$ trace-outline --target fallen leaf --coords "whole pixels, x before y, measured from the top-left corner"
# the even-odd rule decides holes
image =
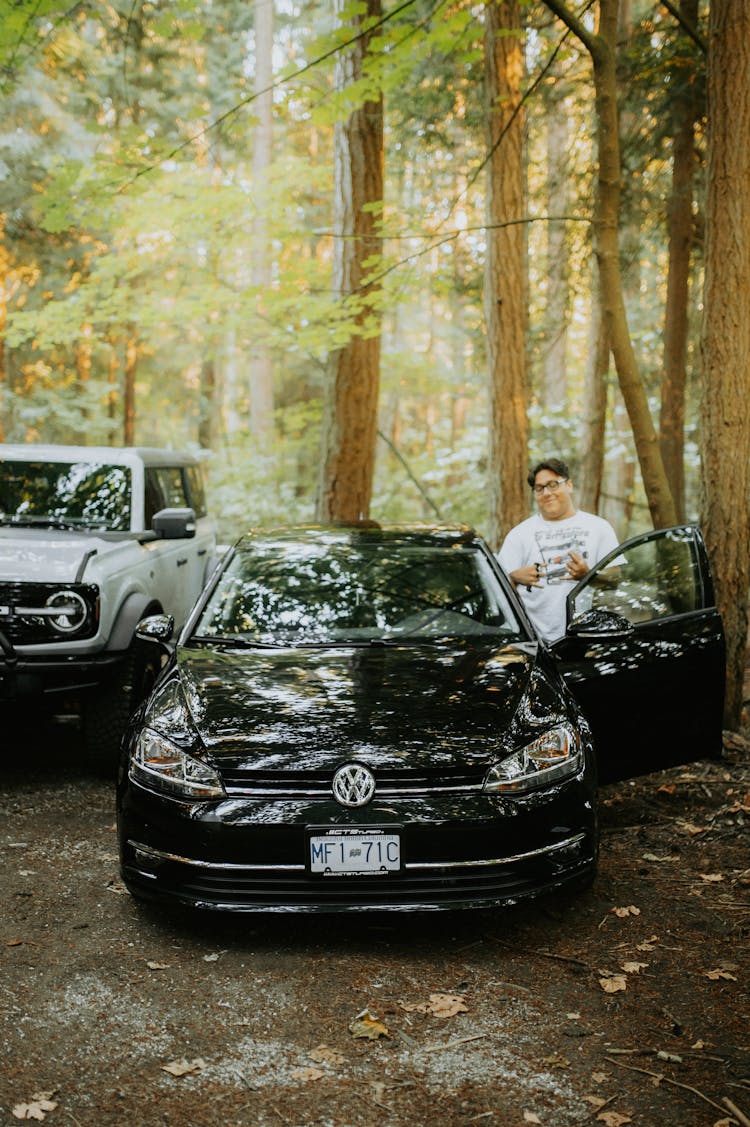
[[[12,1110],[13,1116],[20,1120],[35,1120],[40,1121],[45,1119],[47,1113],[54,1110],[58,1105],[56,1101],[53,1101],[40,1094],[32,1097],[31,1101],[27,1103],[21,1103],[14,1106]]]
[[[345,1063],[345,1058],[335,1050],[323,1044],[308,1053],[309,1058],[317,1063],[323,1063],[333,1065],[340,1065]]]
[[[728,971],[720,968],[709,971],[703,972],[703,975],[713,981],[721,979],[732,981],[739,981],[736,977]]]
[[[124,884],[114,881],[109,881],[106,886],[107,890],[116,894],[128,894],[128,891]]]
[[[377,1040],[382,1037],[389,1037],[390,1035],[386,1026],[378,1020],[366,1009],[351,1021],[348,1028],[354,1038]]]
[[[680,860],[679,856],[673,855],[669,855],[659,856],[652,853],[642,853],[642,859],[654,863],[662,863],[666,862],[671,863],[675,863]]]
[[[604,1072],[597,1072],[592,1073],[592,1081],[596,1083],[602,1083],[608,1079],[609,1074]]]
[[[162,1070],[176,1077],[179,1077],[200,1071],[206,1067],[206,1062],[201,1058],[197,1058],[192,1061],[189,1061],[183,1058],[161,1066]]]
[[[611,994],[618,992],[624,992],[627,988],[627,979],[625,975],[613,975],[608,977],[599,979],[600,985],[605,992]]]
[[[706,882],[711,882],[716,883],[724,881],[725,878],[723,874],[719,874],[715,873],[711,874],[704,874],[702,873],[697,875],[699,875],[700,879]]]
[[[428,1002],[412,1003],[398,1002],[399,1006],[407,1012],[413,1012],[428,1013],[444,1020],[461,1012],[468,1012],[468,1008],[461,996],[455,995],[432,993]]]
[[[700,1050],[704,1049],[706,1043],[700,1039],[691,1045],[691,1049],[696,1050]]]
[[[676,784],[666,784],[662,785],[658,788],[657,793],[672,795],[674,795],[676,791]]]
[[[648,963],[632,961],[628,961],[622,964],[621,969],[627,974],[639,974],[641,970],[646,968],[650,965]]]
[[[5,945],[9,947],[14,947],[23,945],[23,940],[19,939],[13,939],[6,941]]]
[[[542,1062],[549,1067],[563,1069],[569,1067],[570,1061],[565,1057],[560,1054],[555,1053],[543,1058]]]
[[[146,963],[147,967],[152,970],[162,970],[169,969],[169,965],[157,962],[147,960]]]
[[[644,941],[636,946],[636,949],[640,951],[646,952],[655,950],[655,944],[659,942],[659,937],[656,935],[652,935],[649,939]]]
[[[602,1111],[597,1117],[597,1121],[606,1125],[606,1127],[621,1127],[632,1122],[632,1117],[613,1111]]]
[[[632,905],[625,907],[613,907],[610,912],[620,918],[625,918],[631,916],[638,916],[642,913],[640,909]]]
[[[591,1104],[594,1109],[598,1109],[608,1102],[607,1100],[602,1097],[591,1095],[587,1095],[583,1097],[584,1101]]]
[[[314,1081],[322,1078],[325,1074],[322,1070],[311,1067],[300,1067],[291,1071],[290,1076],[293,1080],[298,1080],[303,1082]]]
[[[214,953],[207,955],[203,956],[203,961],[210,962],[214,962],[218,961],[220,957],[220,953]]]
[[[536,1114],[536,1113],[528,1111],[524,1111],[523,1115],[523,1119],[524,1123],[535,1125],[541,1125],[542,1122]]]
[[[688,822],[678,822],[677,825],[680,830],[692,836],[698,835],[704,832],[706,827],[702,827]]]

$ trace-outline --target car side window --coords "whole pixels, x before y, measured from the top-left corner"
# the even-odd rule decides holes
[[[188,506],[188,500],[181,467],[161,467],[155,471],[159,482],[165,508],[184,508]]]
[[[144,520],[146,528],[150,528],[155,514],[165,507],[165,503],[159,478],[155,469],[146,467],[144,486]]]
[[[666,618],[701,609],[703,602],[700,569],[693,538],[674,534],[643,541],[620,550],[619,566],[606,568],[592,575],[590,582],[574,595],[572,602],[572,619],[589,610],[613,611],[634,624]]]
[[[195,465],[185,467],[184,472],[188,487],[189,504],[193,509],[197,518],[203,517],[207,515],[207,508],[203,475],[199,466]]]

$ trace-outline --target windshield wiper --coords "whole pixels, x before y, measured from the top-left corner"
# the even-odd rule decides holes
[[[46,516],[11,517],[5,516],[0,516],[0,524],[8,526],[19,527],[57,528],[59,529],[80,531],[82,526],[79,522],[63,518]]]
[[[256,641],[242,637],[234,637],[223,635],[193,635],[185,642],[188,646],[193,643],[203,646],[215,646],[219,648],[263,649],[280,648],[283,643],[272,643]]]

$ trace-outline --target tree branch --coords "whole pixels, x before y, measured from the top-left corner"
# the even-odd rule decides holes
[[[708,50],[707,42],[697,29],[688,21],[680,9],[670,0],[661,0],[663,5],[675,19],[683,30],[696,44],[705,55]]]
[[[597,36],[589,31],[581,19],[572,12],[562,0],[544,0],[545,6],[551,10],[569,29],[581,42],[593,57],[599,49],[599,41]]]

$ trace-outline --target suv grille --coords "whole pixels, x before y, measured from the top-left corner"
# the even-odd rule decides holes
[[[0,583],[0,630],[12,644],[37,644],[87,638],[96,634],[99,612],[99,593],[97,585],[74,583],[15,583]]]

